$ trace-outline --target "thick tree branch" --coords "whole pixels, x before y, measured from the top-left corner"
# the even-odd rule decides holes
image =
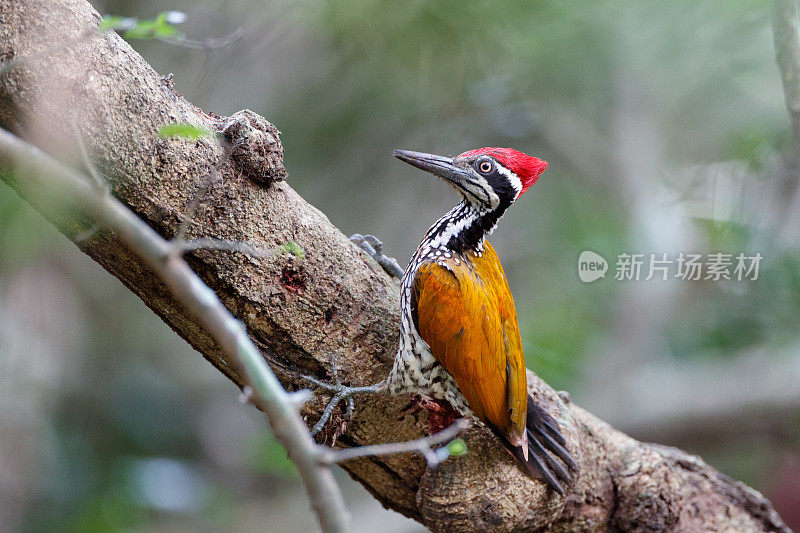
[[[304,260],[287,253],[255,257],[225,250],[194,250],[186,261],[234,315],[244,322],[252,339],[286,388],[302,388],[301,374],[331,379],[330,358],[335,354],[345,383],[367,386],[385,377],[396,348],[398,326],[398,284],[333,226],[325,216],[302,200],[283,180],[282,149],[274,126],[248,111],[225,120],[203,113],[180,97],[119,36],[109,34],[78,38],[100,20],[85,0],[0,0],[0,62],[31,58],[0,75],[0,124],[55,154],[77,151],[74,146],[58,146],[71,135],[51,136],[52,132],[71,132],[72,119],[85,139],[92,162],[110,181],[113,195],[163,237],[172,239],[185,222],[186,240],[205,239],[247,243],[256,250],[272,250],[293,240],[306,252]],[[558,420],[581,471],[564,500],[545,491],[542,483],[528,479],[490,433],[475,427],[463,433],[470,452],[430,470],[421,456],[408,454],[353,459],[343,466],[386,506],[422,522],[434,530],[509,530],[548,528],[554,531],[685,530],[787,531],[768,502],[756,492],[730,480],[686,453],[636,442],[557,395],[551,388],[529,373],[530,391]],[[115,233],[101,232],[75,243],[134,292],[171,327],[240,387],[245,381],[224,349],[200,320],[173,297],[157,274]],[[402,410],[409,398],[371,397],[368,402],[356,400],[356,416],[338,441],[348,446],[408,440],[423,436],[422,422]],[[187,122],[221,132],[233,148],[227,159],[216,142],[159,138],[158,127],[171,122]],[[25,198],[72,240],[83,235],[92,222],[45,199]],[[219,174],[209,183],[195,213],[189,209],[195,190],[206,176]],[[311,402],[306,413],[310,420],[318,418],[322,402]],[[25,197],[24,191],[6,174],[2,178]],[[41,53],[55,43],[66,43],[50,54]]]

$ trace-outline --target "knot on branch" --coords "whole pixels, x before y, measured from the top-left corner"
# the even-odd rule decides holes
[[[228,143],[229,157],[243,174],[255,181],[268,185],[274,182],[286,180],[287,174],[283,162],[284,151],[279,138],[280,133],[275,126],[261,116],[250,110],[242,110],[227,118],[220,118],[216,129]]]

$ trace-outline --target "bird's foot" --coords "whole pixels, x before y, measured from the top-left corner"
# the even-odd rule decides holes
[[[369,386],[354,387],[343,385],[340,381],[338,375],[338,369],[332,356],[332,368],[333,382],[330,383],[322,381],[310,376],[300,376],[318,388],[326,391],[331,394],[331,398],[329,402],[323,410],[322,414],[311,430],[311,435],[315,437],[326,425],[338,404],[345,400],[346,404],[345,416],[348,420],[352,417],[354,409],[354,403],[353,396],[357,394],[375,394],[384,392],[388,386],[385,381]]]
[[[362,235],[357,233],[350,236],[350,240],[358,246],[374,259],[391,277],[402,278],[404,271],[399,265],[396,259],[392,257],[388,257],[383,254],[383,243],[376,237],[372,235]]]

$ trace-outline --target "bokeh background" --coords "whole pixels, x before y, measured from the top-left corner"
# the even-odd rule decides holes
[[[192,39],[227,36],[241,27],[242,38],[227,48],[203,52],[146,40],[131,43],[162,74],[174,73],[175,89],[204,110],[225,115],[249,107],[275,123],[282,132],[290,184],[346,233],[373,233],[404,266],[425,229],[457,200],[448,186],[391,158],[393,147],[450,154],[481,146],[512,146],[548,160],[551,166],[539,182],[503,219],[492,239],[505,265],[517,305],[528,365],[586,408],[636,438],[682,447],[769,496],[791,528],[800,527],[800,194],[796,144],[790,130],[773,49],[769,2],[752,0],[489,1],[265,0],[92,0],[101,13],[150,18],[169,8],[188,14],[181,28]],[[77,250],[3,185],[0,203],[0,530],[39,531],[308,531],[316,527],[299,480],[260,413],[237,401],[237,390],[175,335],[123,286]],[[762,253],[757,281],[614,281],[618,253]],[[339,471],[359,531],[419,531],[421,526],[383,508]],[[587,285],[577,278],[577,258],[584,249],[599,253],[611,263],[607,277]]]

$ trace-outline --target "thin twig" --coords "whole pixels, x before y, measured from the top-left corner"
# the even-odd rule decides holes
[[[97,190],[105,194],[109,194],[109,189],[107,181],[103,178],[92,163],[82,135],[76,121],[75,117],[71,116],[70,123],[75,135],[84,166],[89,173],[92,179],[91,183],[93,183]],[[74,236],[73,240],[77,243],[85,242],[92,238],[102,229],[96,223],[91,225],[88,229]]]
[[[203,83],[207,75],[211,68],[213,54],[213,50],[205,50],[204,58],[203,63],[201,69],[194,86],[195,91],[199,89]]]
[[[189,39],[183,36],[179,37],[155,36],[156,39],[170,45],[197,50],[203,50],[205,53],[203,64],[194,89],[199,88],[203,82],[209,71],[211,66],[211,59],[214,51],[220,49],[225,48],[240,40],[243,34],[243,28],[239,27],[231,33],[225,36],[218,38],[205,38],[201,40],[197,40]]]
[[[222,37],[216,38],[206,38],[199,40],[188,39],[184,37],[179,37],[155,36],[155,39],[171,45],[198,50],[214,50],[224,48],[229,46],[240,40],[243,34],[243,28],[239,27],[231,33]]]
[[[77,125],[76,121],[73,116],[70,122],[78,144],[79,149],[84,165],[88,171],[93,180],[93,182],[97,187],[105,192],[108,192],[108,188],[106,180],[103,178],[92,163],[81,133]]]
[[[450,453],[447,447],[434,451],[434,447],[451,441],[462,431],[471,425],[471,420],[462,418],[455,421],[445,429],[433,435],[410,441],[372,445],[346,449],[333,449],[321,446],[319,448],[320,461],[326,464],[336,464],[356,458],[371,456],[388,455],[407,452],[418,452],[422,454],[431,468],[435,467],[448,457]]]
[[[200,40],[160,36],[154,36],[154,38],[170,45],[199,50],[214,50],[227,47],[240,40],[243,34],[243,28],[239,27],[230,34],[217,38],[207,38]],[[106,32],[99,32],[95,26],[72,38],[66,39],[53,46],[47,47],[39,51],[20,58],[15,58],[5,63],[0,66],[0,76],[20,67],[30,60],[48,56],[57,50],[70,46],[79,44],[86,39],[96,34],[101,34]]]

